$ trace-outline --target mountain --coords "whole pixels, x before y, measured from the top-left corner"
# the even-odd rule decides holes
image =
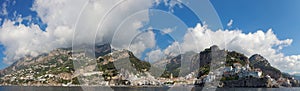
[[[272,67],[270,63],[262,56],[258,54],[254,54],[256,55],[251,56],[249,60],[251,65],[255,68],[260,68],[265,75],[267,75],[271,76],[271,77],[276,79],[276,80],[280,78],[282,75],[281,71],[276,68]]]
[[[42,54],[38,56],[35,57],[27,56],[18,60],[8,67],[0,71],[0,83],[4,84],[19,85],[34,85],[38,84],[55,85],[70,83],[75,84],[79,84],[78,80],[73,76],[77,73],[75,73],[75,69],[73,64],[73,60],[74,58],[78,58],[81,56],[74,55],[72,56],[75,52],[72,52],[71,48],[59,48],[48,53]],[[112,49],[111,49],[109,44],[105,44],[103,45],[99,45],[95,46],[95,55],[99,58],[95,61],[97,61],[98,68],[93,69],[93,70],[97,70],[115,72],[113,73],[116,73],[111,75],[116,75],[117,70],[115,66],[114,68],[113,62],[115,61],[110,61],[112,58],[111,54]],[[150,66],[149,62],[142,61],[135,57],[132,52],[126,50],[123,50],[119,51],[115,51],[114,55],[119,55],[123,57],[121,58],[125,58],[124,54],[125,55],[128,55],[128,58],[130,61],[139,72],[143,71],[144,69],[148,70]],[[77,55],[78,54],[84,54],[84,52],[76,52]],[[111,74],[106,72],[104,75],[107,74]],[[114,60],[120,60],[120,58],[116,59]],[[51,75],[51,79],[50,80],[49,75]]]
[[[284,75],[281,71],[272,66],[271,65],[268,60],[267,60],[262,56],[258,54],[255,54],[249,58],[243,54],[235,51],[222,50],[217,46],[212,46],[199,53],[195,53],[189,52],[178,56],[170,60],[167,64],[166,70],[166,74],[172,74],[176,77],[183,77],[187,75],[192,72],[198,73],[197,74],[196,78],[201,79],[200,82],[196,82],[197,85],[202,85],[208,81],[211,82],[207,79],[212,79],[220,81],[220,85],[223,84],[222,87],[277,87],[282,86],[291,87],[291,86],[295,87],[299,87],[299,81],[293,77]],[[224,71],[230,69],[229,73],[230,75],[224,73],[220,76],[218,73],[226,72]],[[183,65],[189,64],[187,67]],[[180,71],[184,70],[184,72]],[[224,64],[221,63],[224,62]]]
[[[296,74],[290,76],[294,77],[294,79],[299,80],[300,80],[300,75]]]
[[[35,57],[27,56],[18,60],[10,66],[0,71],[1,72],[0,77],[0,84],[5,85],[48,85],[53,86],[65,84],[79,84],[78,76],[83,75],[88,75],[93,73],[102,72],[101,76],[105,77],[103,81],[111,81],[113,77],[125,74],[120,74],[120,71],[126,70],[132,73],[127,72],[129,75],[134,74],[143,74],[149,70],[151,66],[149,62],[143,61],[138,59],[131,51],[125,50],[113,50],[109,44],[99,45],[95,46],[95,54],[96,58],[94,62],[88,61],[94,59],[86,58],[84,64],[80,67],[88,68],[87,72],[75,72],[74,64],[72,63],[77,59],[85,58],[85,52],[78,51],[72,52],[71,48],[60,48],[44,54]],[[91,81],[91,83],[96,83],[100,81],[94,80],[96,81]],[[96,63],[95,67],[94,65],[89,63]],[[88,76],[88,78],[93,78],[93,76]],[[82,68],[76,68],[79,70]],[[88,71],[93,71],[89,73]]]
[[[34,57],[28,56],[20,59],[13,64],[7,68],[1,71],[1,80],[0,82],[3,84],[20,85],[20,83],[26,83],[26,85],[35,84],[43,84],[47,83],[49,85],[54,85],[60,83],[65,83],[67,79],[69,82],[78,83],[76,78],[72,78],[71,75],[74,71],[73,65],[73,61],[69,58],[71,55],[71,51],[68,49],[56,49],[46,54],[42,54],[36,57]],[[34,79],[39,79],[42,81],[37,81]],[[45,78],[48,78],[47,82],[43,80],[47,79]],[[57,77],[52,76],[57,74]]]
[[[8,67],[2,70],[0,70],[0,77],[15,71],[28,68],[29,67],[32,65],[35,65],[47,63],[51,64],[52,63],[56,63],[54,62],[56,61],[49,58],[53,58],[57,59],[61,57],[64,57],[61,59],[59,59],[59,62],[64,62],[68,61],[68,57],[72,56],[72,48],[60,48],[55,50],[54,50],[48,53],[44,53],[39,55],[35,57],[29,56],[24,57],[18,60]],[[110,45],[111,44],[102,44],[104,45],[99,45],[95,46],[95,54],[96,58],[100,56],[106,55],[112,51]],[[73,63],[71,62],[66,62],[69,63]]]
[[[110,44],[104,44],[102,45],[96,45],[95,48],[95,57],[98,58],[99,56],[103,56],[112,52],[112,48],[111,48]]]
[[[213,46],[209,48],[208,48],[203,51],[199,53],[192,52],[188,52],[184,54],[182,54],[172,59],[168,63],[166,67],[167,72],[171,73],[175,76],[177,77],[179,73],[179,70],[185,70],[185,74],[180,75],[183,76],[184,76],[191,72],[198,72],[198,78],[204,75],[207,75],[210,70],[211,66],[210,68],[211,65],[214,66],[221,63],[222,61],[226,63],[224,64],[227,66],[233,66],[234,63],[240,63],[244,66],[248,63],[249,63],[248,57],[240,53],[233,51],[220,50],[218,46]],[[189,66],[184,66],[184,65],[188,65]]]
[[[191,60],[189,60],[196,56],[195,53],[191,52],[183,54],[182,54],[170,59],[171,60],[167,60],[167,63],[162,63],[166,65],[165,68],[165,74],[164,72],[163,77],[167,77],[166,78],[170,76],[171,74],[175,77],[182,76],[184,76],[194,71],[193,66],[194,65],[189,65],[194,63],[191,63],[195,61]],[[186,63],[182,63],[182,60],[186,60],[187,61],[183,61]]]
[[[111,48],[109,44],[95,46],[95,53],[96,59],[92,59],[86,56],[85,52],[78,51],[74,52],[69,48],[59,48],[48,53],[42,54],[36,57],[27,56],[18,60],[13,64],[7,68],[0,71],[0,85],[30,85],[38,86],[42,85],[51,86],[60,86],[64,84],[86,84],[93,85],[97,84],[108,85],[125,85],[132,84],[134,85],[149,84],[155,85],[167,83],[166,84],[172,83],[173,76],[177,79],[173,83],[178,82],[188,82],[197,85],[213,81],[218,81],[216,85],[222,84],[222,87],[258,87],[299,86],[299,81],[295,79],[292,75],[286,74],[275,68],[262,56],[257,53],[249,58],[243,54],[235,51],[230,51],[221,49],[217,46],[212,46],[198,53],[194,52],[187,52],[174,57],[169,57],[158,62],[151,63],[138,59],[130,50],[115,50]],[[219,74],[227,71],[229,69],[229,74]],[[155,73],[159,71],[163,71],[163,74]],[[259,75],[260,69],[262,72],[261,76]],[[187,78],[183,81],[181,77]],[[77,77],[84,77],[78,80]],[[79,69],[74,68],[74,66],[79,67]],[[104,79],[99,79],[100,75]],[[72,63],[78,63],[75,65]],[[89,83],[85,83],[86,80]]]

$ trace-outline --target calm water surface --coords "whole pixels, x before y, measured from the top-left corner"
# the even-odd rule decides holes
[[[79,87],[81,86],[75,87],[44,87],[26,86],[0,86],[0,91],[300,91],[300,88],[227,88],[209,89],[204,89],[200,87],[172,87],[174,88],[166,87],[135,87],[115,87],[111,88],[107,87]]]

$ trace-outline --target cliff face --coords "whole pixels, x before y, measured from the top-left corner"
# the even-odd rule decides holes
[[[250,60],[250,64],[255,68],[260,68],[263,72],[266,76],[267,75],[271,76],[271,77],[276,79],[276,80],[280,78],[282,74],[281,71],[271,66],[269,62],[262,56],[257,54],[256,54],[252,56],[251,56],[249,60]]]
[[[187,52],[187,53],[179,55],[169,60],[166,64],[166,70],[165,68],[167,76],[164,77],[168,77],[168,74],[172,74],[171,73],[176,77],[180,76],[182,76],[180,77],[185,76],[191,73],[192,72],[196,71],[199,67],[199,62],[201,62],[197,60],[199,60],[199,54],[197,53],[191,52]]]
[[[269,60],[267,60],[262,56],[258,54],[254,54],[254,55],[249,58],[249,59],[252,65],[253,64],[255,65],[253,66],[258,66],[259,63],[260,65],[261,66],[271,66],[269,62],[267,61]]]
[[[99,56],[103,56],[111,52],[112,50],[110,44],[103,44],[105,45],[101,45],[95,46],[95,57],[98,58]]]
[[[199,77],[208,73],[211,65],[212,66],[216,66],[221,64],[221,62],[225,62],[225,58],[226,52],[225,50],[220,50],[217,46],[213,46],[209,48],[208,48],[203,51],[199,53],[192,52],[188,52],[184,54],[180,54],[179,56],[173,58],[168,62],[166,66],[166,70],[168,73],[172,73],[175,77],[180,76],[185,76],[192,72],[197,72],[198,76],[196,77]],[[213,68],[215,67],[211,67]]]

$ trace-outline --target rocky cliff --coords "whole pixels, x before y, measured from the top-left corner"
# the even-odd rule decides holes
[[[224,66],[231,66],[235,63],[241,63],[243,66],[249,63],[249,58],[244,55],[240,53],[233,51],[220,50],[218,46],[213,46],[209,48],[208,48],[201,52],[200,53],[188,52],[184,54],[182,54],[170,60],[167,65],[167,71],[174,74],[179,74],[179,70],[185,70],[189,72],[198,72],[198,78],[204,75],[207,75],[210,70],[211,66],[221,65],[221,63],[224,63],[223,67]],[[187,67],[183,65],[188,65]],[[183,76],[187,74],[182,74]]]
[[[270,63],[262,56],[258,54],[256,54],[254,55],[249,58],[250,62],[251,65],[255,68],[260,68],[263,72],[266,76],[267,75],[271,76],[271,77],[276,79],[276,80],[280,78],[282,75],[281,71],[276,68],[272,67]]]
[[[214,73],[212,70],[218,69],[218,67],[233,67],[237,63],[246,68],[249,64],[249,68],[248,70],[260,69],[262,72],[262,78],[247,77],[238,79],[237,77],[237,73],[235,73],[235,77],[230,77],[225,80],[220,81],[225,84],[224,87],[278,87],[279,85],[288,86],[299,86],[299,81],[294,79],[295,78],[281,76],[282,75],[281,71],[272,66],[271,65],[268,60],[267,60],[262,56],[258,54],[253,55],[249,58],[243,54],[235,51],[222,50],[220,49],[216,46],[212,46],[199,53],[190,53],[182,54],[172,59],[167,65],[167,71],[173,74],[177,74],[175,76],[180,73],[179,70],[188,69],[193,69],[187,71],[192,72],[197,72],[198,74],[196,77],[203,80],[208,75],[212,72]],[[185,62],[190,63],[193,63],[187,67],[181,68],[180,68],[183,64],[181,64]],[[184,55],[188,55],[186,54],[190,55],[189,60],[182,60]],[[270,76],[271,77],[273,82],[266,78],[266,76]],[[278,82],[277,84],[277,80],[281,78],[282,79],[284,79]],[[291,82],[286,85],[283,85],[287,83],[287,82]],[[222,62],[224,62],[224,65],[222,65]]]

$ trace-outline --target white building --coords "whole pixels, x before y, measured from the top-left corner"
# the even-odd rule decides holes
[[[228,67],[225,67],[224,70],[225,72],[229,72],[233,70],[232,66]]]
[[[204,79],[205,82],[211,82],[216,79],[215,75],[207,75]]]
[[[260,78],[262,77],[262,71],[260,70],[250,71],[244,70],[238,74],[239,78],[247,77],[251,77]]]

